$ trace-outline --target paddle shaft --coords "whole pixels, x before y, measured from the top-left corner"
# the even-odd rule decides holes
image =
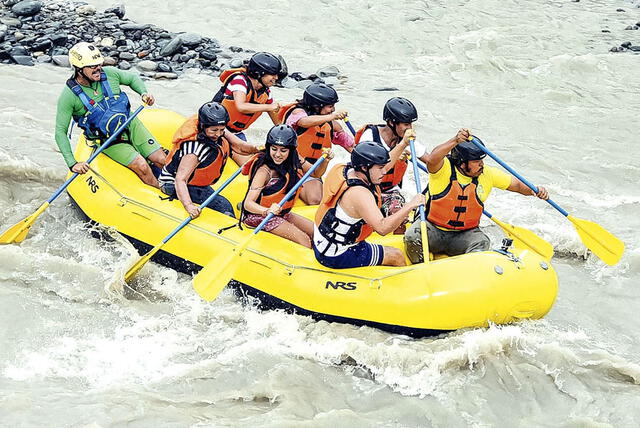
[[[302,186],[307,178],[316,170],[325,159],[322,155],[312,166],[300,179],[296,185],[292,187],[286,195],[282,199],[278,204],[279,207],[281,207],[294,195],[298,188]],[[275,214],[269,213],[262,221],[254,230],[252,234],[253,235],[257,234],[267,223]]]
[[[343,119],[348,129],[349,129],[353,136],[355,136],[356,132],[354,128],[351,124],[347,116]]]
[[[101,145],[91,156],[85,163],[90,163],[103,151],[112,143],[129,124],[140,112],[145,107],[142,105],[135,110],[135,111],[115,132],[112,136],[108,138],[106,142]],[[58,197],[79,174],[80,173],[74,172],[74,174],[61,186],[54,193],[47,201],[47,203],[50,203]]]
[[[240,167],[226,180],[222,184],[221,186],[200,205],[201,210],[206,207],[242,172],[242,167]],[[175,228],[172,232],[163,239],[162,244],[164,244],[168,241],[174,236],[184,227],[191,222],[193,218],[189,216],[183,220],[180,225]]]
[[[486,147],[479,143],[477,139],[474,136],[471,141],[477,147],[484,152],[494,160],[528,187],[536,194],[539,192],[538,188],[534,184],[530,182],[514,170]],[[565,216],[569,216],[569,213],[552,200],[550,199],[545,200],[557,210]]]

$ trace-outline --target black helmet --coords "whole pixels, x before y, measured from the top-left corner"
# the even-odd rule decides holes
[[[278,80],[280,81],[285,78],[288,74],[288,68],[286,63],[284,59],[281,55],[278,55],[277,57],[280,63],[280,69],[278,73]]]
[[[258,79],[266,74],[273,75],[279,75],[282,69],[282,65],[279,59],[272,54],[265,52],[258,52],[250,58],[247,68],[247,74],[253,78]]]
[[[295,131],[291,126],[287,125],[276,125],[270,129],[267,135],[266,140],[266,146],[275,145],[291,148],[297,148],[297,135]]]
[[[302,105],[308,108],[315,107],[321,107],[334,104],[339,101],[337,92],[331,87],[323,83],[313,83],[304,90],[302,101]]]
[[[368,170],[372,165],[386,165],[390,160],[389,151],[379,143],[367,141],[356,144],[351,154],[351,165],[357,169],[364,169]]]
[[[198,125],[202,128],[213,126],[226,125],[230,119],[229,115],[225,107],[220,104],[216,102],[208,102],[201,106],[198,112]]]
[[[456,166],[469,161],[482,159],[486,157],[486,153],[475,145],[472,141],[466,141],[459,144],[451,150],[451,158]],[[484,146],[484,143],[477,137],[473,136],[474,140]]]
[[[412,102],[402,97],[395,97],[388,100],[385,104],[383,111],[383,121],[391,121],[397,123],[412,123],[418,119],[418,114],[416,109]]]

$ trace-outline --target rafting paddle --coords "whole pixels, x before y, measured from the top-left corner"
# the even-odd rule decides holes
[[[208,301],[214,300],[222,290],[232,279],[238,267],[238,259],[251,241],[274,215],[273,213],[269,213],[255,229],[229,253],[222,253],[212,258],[209,262],[193,279],[193,286],[197,293],[204,299]],[[322,157],[315,162],[312,166],[289,191],[277,205],[281,207],[290,199],[306,180],[320,165],[325,160],[326,152]]]
[[[130,267],[124,275],[125,282],[129,282],[152,257],[174,236],[188,224],[189,224],[192,219],[189,215],[177,227],[158,244],[133,264]],[[211,195],[200,205],[200,209],[207,207],[213,200],[223,190],[241,173],[243,167],[241,167],[236,171]]]
[[[623,242],[611,233],[595,222],[577,218],[572,216],[551,199],[546,199],[547,202],[571,221],[579,235],[584,245],[592,251],[599,258],[609,265],[613,265],[617,264],[624,252],[625,247]],[[474,136],[471,140],[475,146],[479,148],[527,186],[537,195],[539,189],[515,171],[488,149]]]
[[[425,208],[424,204],[420,204],[419,208],[420,222],[420,228],[422,247],[423,259],[425,263],[429,262],[428,238],[426,226]],[[414,138],[409,139],[411,155],[411,161],[413,165],[414,177],[417,193],[421,194],[421,185],[418,167],[418,159],[416,155]]]
[[[49,199],[45,202],[32,214],[16,224],[0,235],[0,244],[10,244],[16,242],[20,243],[25,239],[30,229],[34,222],[48,207],[69,185],[80,174],[74,173],[63,185],[59,187]],[[145,107],[142,105],[132,114],[129,117],[93,154],[86,162],[91,163],[102,151],[108,147],[139,113]]]
[[[343,120],[345,124],[350,131],[353,136],[357,135],[356,134],[356,132],[353,126],[352,126],[348,117],[345,117]]]

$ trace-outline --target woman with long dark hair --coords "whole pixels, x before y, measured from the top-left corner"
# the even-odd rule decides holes
[[[243,173],[249,176],[249,187],[243,202],[242,221],[245,225],[254,228],[270,213],[275,214],[265,226],[263,230],[285,238],[302,245],[311,248],[311,238],[313,234],[313,222],[299,215],[290,212],[299,196],[300,190],[288,201],[281,207],[277,205],[282,199],[298,182],[300,177],[313,165],[307,161],[300,161],[297,151],[297,134],[289,125],[277,125],[272,128],[267,135],[265,149],[253,157],[243,168]],[[333,156],[329,153],[327,160]]]

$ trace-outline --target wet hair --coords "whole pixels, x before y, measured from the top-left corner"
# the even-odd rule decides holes
[[[291,147],[287,158],[282,164],[278,165],[272,158],[270,152],[271,145],[267,145],[267,147],[262,151],[258,155],[253,166],[250,181],[252,181],[258,169],[263,165],[277,172],[281,179],[286,179],[287,174],[289,176],[289,180],[287,184],[286,191],[290,190],[299,182],[298,170],[301,169],[301,163],[296,149]]]

